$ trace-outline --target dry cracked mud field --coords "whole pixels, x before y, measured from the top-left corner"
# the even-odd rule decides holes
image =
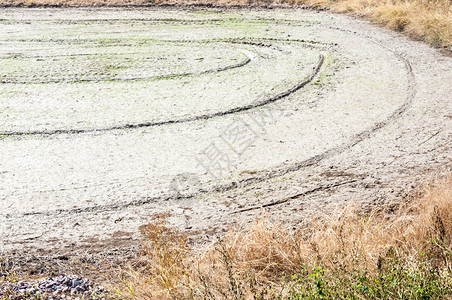
[[[358,19],[330,13],[300,10],[209,10],[166,8],[138,9],[5,9],[0,12],[0,189],[1,246],[4,253],[46,253],[55,254],[99,247],[133,246],[139,237],[138,228],[156,214],[171,213],[170,224],[206,239],[233,223],[252,219],[266,210],[270,215],[296,223],[303,222],[355,200],[365,209],[389,200],[403,201],[406,194],[431,175],[450,172],[452,153],[452,58],[426,45]]]

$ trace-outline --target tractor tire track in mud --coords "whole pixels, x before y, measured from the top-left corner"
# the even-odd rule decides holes
[[[340,153],[352,147],[367,138],[373,133],[399,117],[411,106],[415,93],[415,82],[411,66],[408,60],[398,53],[387,48],[369,38],[362,37],[394,54],[398,59],[404,63],[409,81],[406,92],[407,94],[406,102],[395,111],[388,118],[381,122],[375,124],[370,128],[356,135],[349,141],[334,148],[330,149],[319,155],[311,157],[303,161],[295,163],[291,165],[279,167],[252,178],[222,185],[218,185],[206,190],[201,189],[190,195],[180,196],[169,195],[144,199],[127,203],[108,205],[102,205],[95,207],[90,207],[83,209],[59,210],[55,211],[27,213],[23,215],[30,215],[43,214],[49,216],[63,213],[67,213],[71,214],[98,211],[112,211],[120,209],[122,207],[137,206],[162,201],[172,201],[192,198],[201,194],[208,194],[214,192],[222,192],[238,188],[243,188],[250,185],[277,177],[283,176],[287,174],[318,163],[322,160]],[[313,80],[318,74],[326,58],[320,53],[320,59],[313,73],[306,79],[290,89],[269,99],[227,111],[213,114],[178,120],[174,120],[156,123],[145,123],[133,125],[131,124],[103,129],[83,130],[66,130],[37,132],[11,133],[0,133],[0,135],[34,135],[73,134],[137,128],[143,127],[158,126],[169,124],[191,122],[245,111],[254,108],[266,105],[281,99],[295,92]],[[330,188],[330,184],[299,194],[294,195],[288,198],[291,199],[314,192]],[[279,200],[275,203],[285,203],[285,200]],[[356,181],[348,181],[343,184],[351,183]],[[343,185],[341,184],[334,184],[332,186]],[[356,33],[346,32],[350,35]],[[329,28],[336,30],[338,28]],[[247,208],[242,211],[248,211]]]
[[[318,74],[323,64],[325,57],[320,53],[318,62],[313,71],[308,77],[289,89],[267,99],[257,101],[245,106],[238,107],[223,111],[186,118],[157,122],[150,122],[135,124],[127,124],[119,126],[114,126],[106,128],[86,129],[75,129],[61,130],[39,131],[15,132],[4,132],[0,131],[0,136],[42,135],[70,134],[95,133],[116,130],[130,129],[148,127],[161,126],[169,124],[186,123],[201,120],[205,120],[213,118],[241,112],[260,107],[275,102],[288,96],[302,88],[313,80]],[[228,70],[241,67],[251,62],[252,58],[250,56],[245,60],[235,65],[222,68],[214,69],[196,73],[173,74],[150,78],[129,79],[125,80],[117,80],[120,81],[144,80],[155,79],[166,79],[207,74],[217,72]],[[80,80],[83,81],[104,81],[91,79],[92,80]],[[72,82],[70,81],[61,80],[64,82]],[[112,79],[103,79],[106,81]],[[253,43],[247,43],[253,45]]]

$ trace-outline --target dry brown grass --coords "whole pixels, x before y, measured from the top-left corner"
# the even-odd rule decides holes
[[[421,39],[431,44],[444,47],[450,47],[452,44],[452,1],[448,0],[411,0],[407,1],[401,0],[392,0],[385,1],[371,0],[367,1],[361,0],[339,0],[332,6],[335,11],[340,12],[352,12],[369,18],[375,22],[383,25],[395,30],[403,32],[412,37]]]
[[[290,230],[282,223],[273,224],[264,218],[244,228],[232,229],[214,244],[202,249],[191,249],[187,236],[167,227],[164,218],[143,227],[142,232],[147,238],[140,261],[126,270],[120,272],[121,283],[116,288],[121,297],[137,299],[187,298],[204,299],[256,299],[295,298],[301,295],[307,299],[318,299],[318,292],[337,298],[370,299],[438,299],[452,292],[452,182],[449,178],[444,182],[430,186],[423,195],[402,205],[390,205],[362,216],[356,207],[347,207],[334,217],[315,221],[308,227]]]

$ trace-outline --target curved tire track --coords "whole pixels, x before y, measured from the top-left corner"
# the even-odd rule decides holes
[[[12,228],[28,228],[31,237],[36,237],[29,245],[45,245],[49,240],[48,233],[42,234],[41,225],[56,231],[61,229],[56,227],[61,223],[81,222],[82,226],[78,230],[83,230],[97,234],[98,229],[103,237],[110,236],[112,230],[116,230],[124,222],[128,222],[123,224],[132,230],[141,223],[133,223],[139,221],[121,221],[123,217],[119,218],[118,224],[110,220],[104,222],[101,218],[110,219],[122,213],[126,214],[128,218],[135,220],[142,216],[164,211],[164,205],[176,204],[181,200],[189,200],[195,202],[201,200],[218,197],[219,201],[215,200],[211,203],[192,205],[194,210],[200,210],[202,218],[206,213],[206,219],[199,219],[203,226],[220,228],[224,223],[236,216],[245,218],[248,212],[253,213],[264,208],[280,209],[282,210],[299,205],[299,198],[309,195],[317,200],[325,194],[334,193],[335,189],[348,190],[362,190],[368,188],[359,186],[371,177],[380,180],[388,171],[395,172],[387,176],[391,180],[396,173],[407,171],[403,169],[395,170],[378,165],[378,159],[372,160],[372,155],[391,147],[390,145],[375,143],[385,143],[387,137],[390,143],[394,141],[392,134],[397,135],[396,139],[407,140],[411,137],[419,137],[419,144],[415,139],[412,143],[426,148],[421,152],[415,154],[419,157],[431,150],[432,145],[444,143],[444,135],[448,135],[444,130],[445,124],[431,126],[431,122],[422,129],[417,131],[412,120],[418,114],[427,94],[424,81],[435,82],[434,77],[441,73],[436,68],[430,77],[422,68],[427,60],[423,60],[419,58],[422,54],[418,54],[414,51],[418,49],[414,42],[407,41],[397,42],[393,44],[387,33],[370,25],[356,24],[342,16],[335,19],[339,25],[331,25],[326,17],[317,21],[316,14],[311,14],[312,20],[282,20],[280,23],[276,17],[273,25],[269,20],[260,25],[258,34],[233,34],[234,30],[241,30],[235,28],[236,23],[232,24],[227,36],[223,35],[205,40],[204,42],[220,42],[261,46],[262,53],[266,53],[264,47],[267,45],[258,45],[263,41],[275,41],[274,45],[278,46],[276,41],[299,42],[300,46],[314,49],[320,54],[315,68],[309,76],[293,85],[293,80],[289,89],[260,101],[256,101],[249,104],[217,112],[195,116],[177,118],[165,121],[136,123],[130,122],[124,125],[98,128],[85,128],[78,130],[37,130],[10,132],[2,131],[0,138],[0,142],[5,142],[8,146],[16,143],[23,152],[21,141],[26,145],[39,144],[41,140],[45,145],[69,145],[70,141],[84,143],[101,141],[100,151],[105,150],[105,145],[109,146],[108,142],[112,142],[113,147],[123,147],[113,142],[119,141],[126,142],[123,151],[128,152],[127,148],[129,135],[138,136],[142,134],[147,137],[146,142],[160,141],[180,133],[168,133],[166,125],[181,124],[181,126],[167,127],[174,129],[187,128],[181,135],[187,134],[189,140],[198,132],[210,134],[213,130],[209,131],[203,129],[209,127],[221,129],[221,125],[231,120],[245,116],[248,110],[255,109],[257,113],[267,105],[272,109],[271,103],[279,101],[281,105],[286,105],[291,109],[300,107],[304,109],[305,102],[311,101],[298,96],[302,95],[310,95],[319,91],[322,87],[317,87],[324,69],[329,70],[330,65],[325,63],[329,48],[334,48],[334,54],[341,58],[353,60],[353,56],[361,49],[365,52],[361,55],[357,55],[356,61],[358,65],[353,70],[358,72],[362,69],[359,63],[364,62],[363,72],[375,62],[383,64],[382,59],[373,61],[372,55],[381,55],[386,59],[388,64],[393,64],[394,69],[385,68],[381,70],[389,71],[386,78],[402,80],[389,87],[395,90],[396,103],[383,110],[384,115],[372,115],[367,118],[373,121],[361,126],[351,127],[350,134],[339,135],[337,142],[325,143],[325,147],[319,147],[310,152],[303,152],[304,148],[293,152],[294,147],[303,146],[307,138],[300,138],[300,142],[296,141],[293,146],[283,146],[279,147],[269,146],[270,150],[265,153],[278,149],[289,149],[288,153],[282,153],[283,158],[290,158],[280,164],[278,160],[269,160],[259,164],[253,162],[249,164],[253,167],[257,165],[262,168],[250,169],[252,173],[243,173],[248,175],[227,176],[225,181],[205,181],[195,192],[188,194],[167,192],[158,194],[148,193],[139,194],[140,189],[134,189],[134,186],[141,177],[145,180],[156,178],[151,176],[147,177],[139,176],[133,177],[119,176],[112,179],[118,181],[109,181],[111,178],[97,180],[90,177],[86,180],[74,179],[71,184],[50,185],[40,185],[29,187],[34,191],[41,193],[40,197],[53,197],[61,199],[65,196],[80,193],[82,202],[72,202],[72,197],[68,201],[70,205],[62,204],[63,208],[32,205],[28,208],[8,211],[8,207],[0,212],[0,216],[4,218],[6,224]],[[95,197],[93,203],[89,201],[84,202],[87,194],[97,196],[96,191],[105,191],[109,193],[111,188],[113,196],[116,189],[127,192],[128,185],[133,185],[129,192],[133,197],[127,198],[119,196],[110,201],[110,194],[101,195],[100,200],[108,200],[101,202]],[[327,168],[336,166],[343,167],[347,173],[355,173],[340,180],[340,175],[331,180],[322,175]],[[272,128],[285,125],[300,126],[313,124],[297,118],[299,116],[305,116],[304,112],[286,122],[280,122]],[[16,243],[12,247],[21,247],[21,238],[24,242],[27,238],[20,235],[21,230],[17,230],[8,236],[10,242]],[[192,22],[183,20],[177,23],[202,27],[202,24],[209,24],[209,19]],[[344,123],[324,122],[318,127],[339,124],[340,131],[350,124],[345,120]],[[186,43],[201,42],[197,37],[189,34],[183,34]],[[287,187],[281,194],[268,192],[266,188],[270,189],[279,186]],[[298,28],[302,33],[304,27],[308,27],[306,36],[297,36],[295,30],[291,31],[286,28]],[[0,176],[9,176],[4,167],[7,163],[0,161]],[[223,207],[220,201],[229,201],[229,195],[232,195],[232,207]],[[381,162],[393,164],[391,154],[382,157]],[[17,193],[11,195],[25,199],[31,193],[22,190],[23,194]],[[375,112],[380,112],[381,105],[391,104],[389,100],[377,103]],[[316,116],[325,111],[330,112],[336,107],[332,105],[333,109],[327,110],[320,109],[311,115]],[[126,156],[112,157],[112,163],[120,163],[120,159]],[[392,93],[382,93],[384,99],[391,99]],[[267,134],[266,138],[279,138],[279,134]],[[353,50],[348,51],[346,42],[353,43]],[[439,107],[444,104],[439,100],[431,105]],[[325,37],[330,35],[337,38],[332,38],[332,42],[325,41]],[[176,168],[168,167],[170,171],[161,174],[180,171]],[[146,166],[152,165],[156,161],[157,167],[160,160],[151,160]],[[405,153],[416,153],[412,145]],[[288,186],[295,183],[300,185],[295,188],[296,192]],[[273,38],[265,33],[266,25],[272,34]],[[318,175],[322,178],[318,181],[308,181]],[[203,142],[202,138],[195,138],[192,143]],[[76,232],[74,237],[69,237],[70,241],[78,241]],[[58,157],[55,162],[66,162],[64,158]],[[154,182],[149,181],[142,186],[152,186]],[[378,71],[368,72],[368,79]],[[223,26],[221,21],[215,21],[216,26]],[[393,156],[403,158],[403,154],[397,153]],[[371,99],[379,101],[377,93]],[[355,104],[353,99],[349,102],[340,102],[348,104]],[[158,152],[154,153],[150,152],[149,155],[163,155]],[[163,148],[172,150],[173,144]],[[110,155],[115,152],[106,151],[105,156]],[[137,165],[131,165],[131,169],[136,171]],[[186,215],[179,215],[174,218],[185,218]],[[244,195],[245,201],[236,200]],[[365,170],[358,164],[362,164],[369,169]],[[317,85],[307,85],[314,80]],[[359,107],[365,112],[365,108],[373,105]],[[183,144],[173,143],[177,146],[183,148]],[[164,22],[169,24],[172,22],[163,18]],[[319,104],[331,105],[331,101]],[[100,166],[104,168],[104,162],[100,160]],[[257,196],[263,190],[264,197]],[[150,127],[144,130],[130,130]],[[294,139],[288,138],[284,141],[294,141]],[[2,189],[0,185],[0,199],[2,196]],[[128,20],[124,20],[121,24],[127,24]],[[423,133],[431,129],[433,133]],[[93,152],[93,157],[97,157],[97,152]],[[319,99],[323,100],[324,95],[320,95]],[[158,18],[154,18],[154,22],[158,23]],[[395,147],[404,147],[403,143]],[[416,78],[422,78],[422,81],[417,81]],[[289,123],[294,120],[300,123]],[[126,162],[137,162],[131,159]],[[158,181],[163,185],[165,180]],[[287,12],[284,18],[289,18]],[[344,116],[340,114],[331,117]],[[169,162],[176,164],[177,160]],[[408,169],[412,164],[406,164]],[[217,211],[212,213],[208,209]],[[266,12],[270,15],[275,12]],[[278,161],[278,164],[273,164],[274,161]],[[261,23],[254,21],[255,25]],[[219,72],[215,69],[212,73]],[[257,159],[262,158],[257,154]],[[356,162],[359,167],[354,167]],[[98,171],[99,167],[92,170]],[[285,24],[278,28],[279,24]],[[319,105],[316,101],[313,105]],[[200,147],[192,147],[196,150]],[[58,148],[50,148],[54,151]],[[298,155],[308,153],[310,155]],[[150,173],[155,172],[151,168]],[[255,192],[256,196],[250,196]],[[429,58],[435,57],[430,54]],[[344,82],[350,79],[345,78]],[[438,91],[439,87],[432,94]],[[328,90],[324,93],[332,92]],[[324,117],[329,118],[329,114]],[[202,122],[206,119],[210,121]],[[237,174],[242,169],[238,169]],[[114,15],[110,18],[115,19]],[[294,130],[289,133],[297,132]],[[265,142],[262,143],[266,148]],[[93,164],[97,163],[94,159]],[[3,190],[8,191],[7,187]],[[274,53],[267,49],[270,53]],[[308,130],[308,134],[312,133]]]

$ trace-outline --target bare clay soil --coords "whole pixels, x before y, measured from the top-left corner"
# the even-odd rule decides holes
[[[405,201],[408,193],[433,176],[449,173],[452,165],[452,58],[422,43],[409,40],[404,36],[346,16],[295,9],[254,10],[144,9],[32,9],[4,8],[0,14],[0,239],[3,255],[10,257],[45,257],[63,261],[83,258],[95,262],[98,257],[128,258],[139,241],[139,226],[148,222],[157,214],[169,213],[171,225],[196,236],[199,241],[208,241],[234,223],[247,222],[267,211],[270,217],[281,218],[296,225],[335,211],[354,200],[365,210],[390,201]]]

